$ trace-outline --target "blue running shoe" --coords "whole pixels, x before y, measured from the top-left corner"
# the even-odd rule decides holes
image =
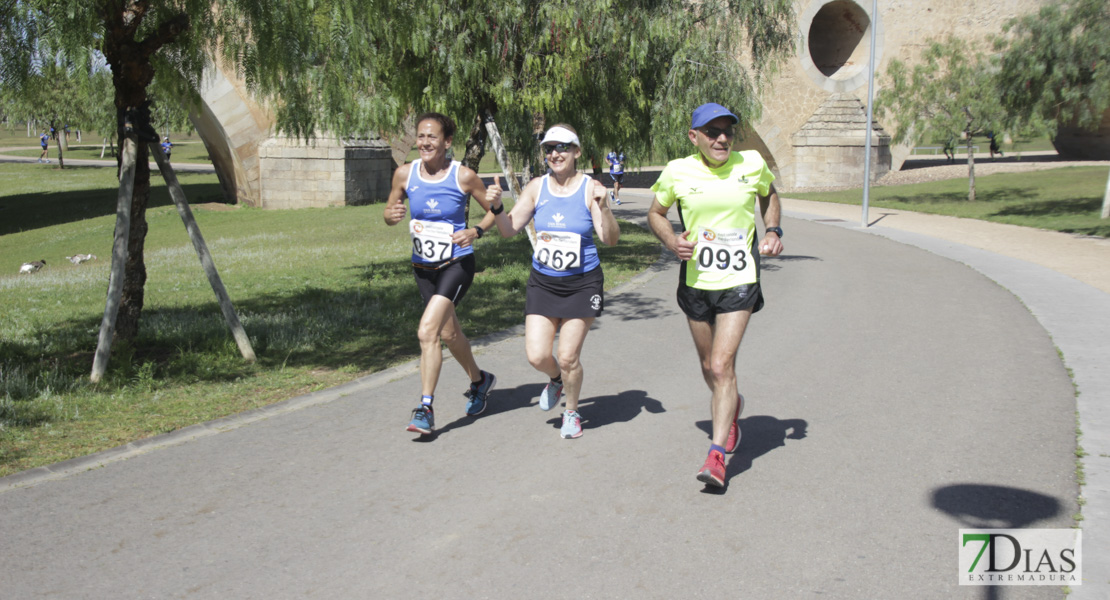
[[[539,398],[539,405],[542,410],[546,411],[550,410],[559,404],[559,399],[563,389],[563,383],[556,383],[552,381],[546,385]]]
[[[469,400],[466,406],[466,414],[473,417],[482,414],[485,410],[487,405],[488,393],[494,386],[496,382],[496,377],[492,374],[481,370],[482,380],[480,384],[476,385],[472,383],[470,387],[464,394]]]
[[[580,415],[576,411],[564,410],[560,436],[564,439],[571,439],[580,437],[582,434],[581,419]]]
[[[434,417],[431,405],[422,405],[412,411],[412,418],[406,429],[407,431],[418,432],[424,434],[431,434],[434,429]]]

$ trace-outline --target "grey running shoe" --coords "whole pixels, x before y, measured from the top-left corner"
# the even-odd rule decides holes
[[[560,396],[562,394],[563,384],[552,381],[546,385],[539,398],[539,405],[542,410],[548,411],[558,405]]]
[[[575,411],[568,410],[563,412],[563,419],[561,429],[561,437],[564,439],[571,439],[580,437],[582,435],[581,418],[579,414]]]

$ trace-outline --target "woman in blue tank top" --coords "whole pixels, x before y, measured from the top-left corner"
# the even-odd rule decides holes
[[[476,272],[472,245],[494,222],[494,214],[503,211],[500,187],[486,187],[474,171],[446,158],[456,127],[451,119],[438,113],[427,113],[417,118],[417,147],[420,158],[397,169],[393,175],[391,191],[384,212],[385,222],[391,226],[400,223],[406,215],[405,198],[409,201],[413,272],[425,307],[417,331],[421,347],[420,365],[422,392],[421,404],[414,411],[406,430],[430,435],[435,427],[432,404],[442,365],[442,340],[470,378],[471,386],[464,394],[468,399],[466,415],[477,416],[485,410],[488,392],[496,382],[494,375],[479,369],[456,314],[456,307],[465,295]],[[480,225],[468,229],[464,216],[466,204],[472,195],[487,212]]]
[[[526,354],[531,365],[551,378],[539,398],[539,406],[546,411],[558,405],[560,395],[565,394],[566,405],[561,432],[563,438],[577,438],[582,434],[581,417],[577,411],[583,376],[580,355],[585,338],[595,318],[602,312],[604,279],[594,240],[595,233],[601,243],[612,246],[619,240],[619,227],[608,205],[606,190],[601,183],[577,172],[576,163],[582,152],[578,136],[569,125],[559,124],[548,130],[541,142],[551,173],[528,183],[510,213],[495,216],[498,227],[505,238],[515,235],[531,221],[535,222],[536,238],[526,296]],[[557,356],[551,355],[556,333],[560,335]]]

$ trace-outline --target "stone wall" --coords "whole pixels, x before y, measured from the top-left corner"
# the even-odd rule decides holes
[[[378,140],[340,140],[333,138],[316,138],[313,142],[274,136],[259,145],[261,193],[261,207],[271,209],[357,205],[384,201],[388,197],[393,167],[392,151],[388,143]]]
[[[821,105],[814,114],[791,138],[794,151],[793,160],[782,168],[780,174],[784,180],[781,190],[790,191],[819,187],[853,187],[862,185],[865,168],[867,119],[863,103],[851,94],[833,94]],[[891,170],[890,137],[875,123],[871,135],[872,155],[870,176],[873,181]]]

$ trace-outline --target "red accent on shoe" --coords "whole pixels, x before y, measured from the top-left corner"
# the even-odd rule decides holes
[[[726,472],[725,474],[724,455],[716,451],[711,451],[707,457],[701,470],[697,475],[697,479],[705,484],[717,487],[724,487]]]

